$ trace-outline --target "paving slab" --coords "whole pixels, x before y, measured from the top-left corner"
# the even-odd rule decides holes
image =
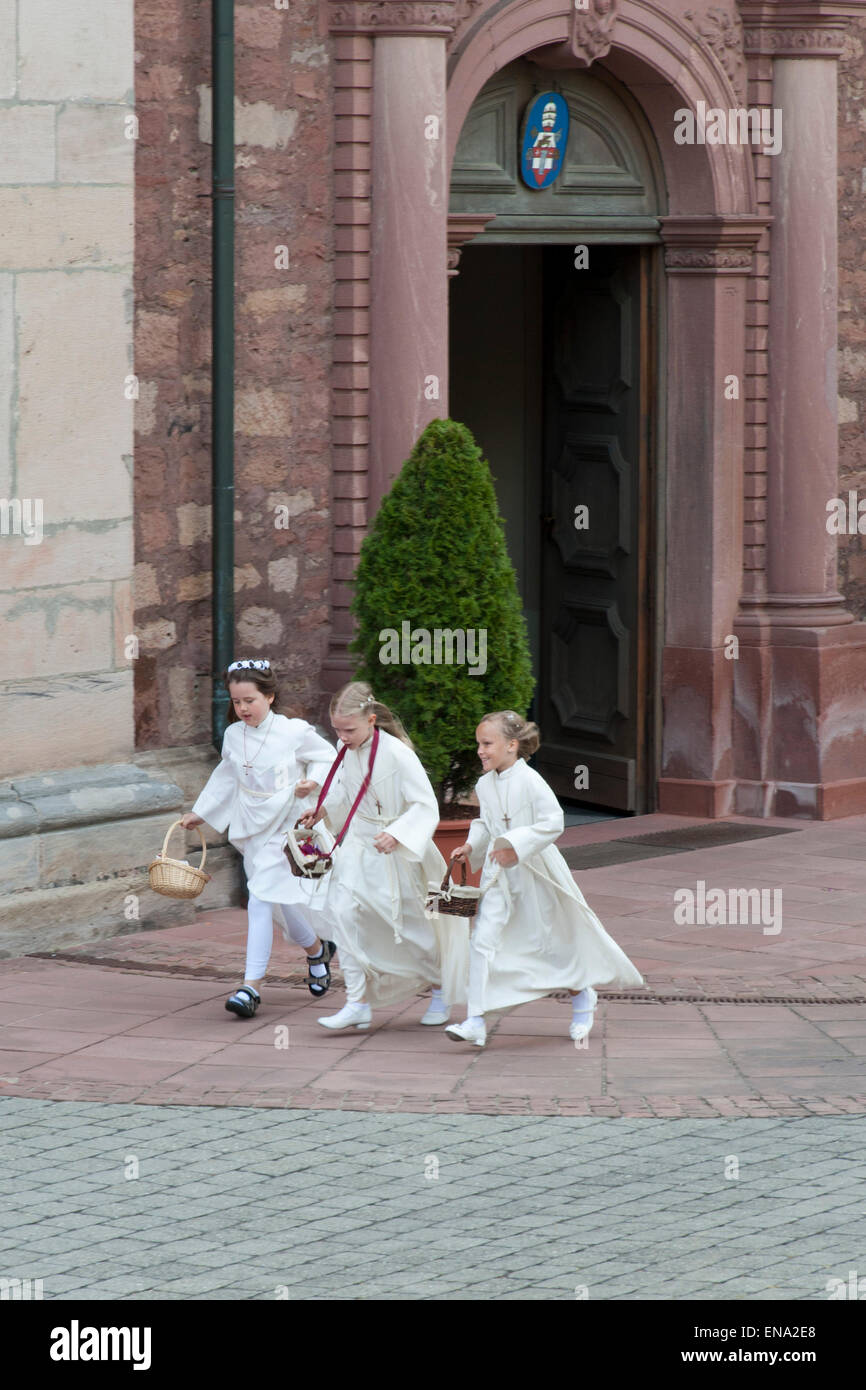
[[[866,1225],[866,1117],[609,1119],[550,1116],[323,1113],[314,1109],[221,1108],[216,1129],[209,1108],[56,1101],[0,1097],[3,1172],[15,1174],[16,1203],[0,1205],[0,1266],[6,1278],[42,1279],[44,1299],[105,1301],[158,1299],[479,1300],[665,1299],[814,1301],[828,1298],[828,1282],[861,1267]],[[308,1189],[311,1170],[318,1174],[322,1209],[310,1226]],[[206,1162],[211,1205],[194,1197],[204,1186],[191,1171]],[[123,1178],[124,1154],[138,1154],[138,1177]],[[731,1155],[739,1159],[739,1177],[728,1177]],[[56,1145],[60,1132],[72,1137],[61,1152]],[[61,1205],[46,1198],[55,1189],[64,1192]]]
[[[753,822],[735,817],[724,823],[730,836],[770,827],[786,833],[581,870],[574,876],[612,934],[645,974],[646,988],[636,991],[601,990],[596,1023],[585,1047],[576,1048],[567,1035],[568,996],[556,995],[492,1017],[485,1050],[448,1042],[441,1030],[418,1026],[427,1001],[419,997],[375,1014],[370,1031],[327,1034],[315,1020],[343,1002],[339,970],[327,1000],[312,1000],[304,986],[304,954],[277,938],[263,1004],[255,1020],[239,1020],[224,1010],[225,994],[239,981],[246,931],[245,913],[237,909],[204,914],[191,925],[131,934],[41,956],[0,961],[0,1096],[171,1105],[373,1110],[400,1113],[650,1116],[858,1114],[866,1110],[866,816],[825,824],[791,821]],[[699,883],[727,890],[762,886],[782,892],[782,931],[767,936],[761,923],[707,926],[676,923],[674,895]],[[665,815],[571,827],[559,842],[564,846],[603,846],[645,837],[665,832],[665,843],[718,824]]]

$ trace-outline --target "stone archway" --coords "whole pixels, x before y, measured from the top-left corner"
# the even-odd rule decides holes
[[[663,588],[665,600],[662,670],[662,747],[659,798],[662,805],[693,814],[718,815],[731,810],[734,781],[732,734],[735,665],[724,657],[724,644],[733,627],[742,590],[744,389],[737,400],[727,400],[721,385],[731,375],[745,385],[747,288],[756,250],[768,224],[757,208],[752,161],[746,149],[732,146],[677,146],[674,140],[675,112],[702,102],[725,109],[742,104],[743,72],[734,64],[728,72],[690,24],[633,0],[624,0],[607,10],[607,25],[562,4],[542,8],[530,0],[517,0],[489,17],[466,18],[456,32],[451,52],[448,97],[449,162],[453,157],[462,124],[478,91],[498,69],[527,52],[552,70],[587,66],[588,46],[640,105],[655,138],[667,188],[669,214],[659,220],[665,249],[667,382],[664,441],[666,559]]]
[[[565,67],[602,62],[640,104],[660,149],[670,209],[661,223],[666,275],[667,554],[663,668],[664,742],[659,808],[687,814],[793,814],[826,817],[866,809],[866,625],[854,623],[836,590],[836,539],[825,532],[826,500],[837,491],[836,355],[836,68],[851,4],[824,0],[772,6],[749,0],[670,15],[652,0],[588,0],[586,12],[555,0],[325,0],[336,41],[337,151],[333,455],[335,508],[330,684],[347,671],[348,581],[369,519],[427,420],[447,413],[447,196],[450,164],[461,125],[478,91],[492,74],[528,52]],[[675,145],[675,113],[700,101],[717,108],[779,105],[788,137],[776,162],[737,145]],[[743,649],[740,661],[728,660],[728,641],[735,634]],[[768,228],[776,215],[772,267]]]

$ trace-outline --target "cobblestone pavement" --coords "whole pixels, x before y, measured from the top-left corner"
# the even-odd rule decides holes
[[[815,1119],[618,1119],[402,1114],[107,1104],[5,1098],[0,1102],[0,1279],[42,1279],[44,1299],[383,1299],[562,1300],[587,1299],[826,1300],[828,1280],[866,1270],[866,1118],[852,1116]]]

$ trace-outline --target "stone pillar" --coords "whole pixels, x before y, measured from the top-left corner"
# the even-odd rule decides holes
[[[866,810],[866,729],[862,693],[866,680],[866,624],[855,623],[837,589],[836,538],[827,531],[827,502],[838,493],[837,351],[837,267],[836,62],[844,41],[844,21],[823,4],[787,4],[768,20],[765,6],[751,23],[746,9],[746,51],[773,55],[773,108],[781,113],[782,149],[773,159],[770,271],[766,594],[743,596],[736,630],[742,645],[737,674],[737,810],[743,813],[831,817]]]
[[[447,413],[448,334],[446,96],[446,39],[453,29],[456,0],[331,0],[328,26],[336,38],[335,88],[336,132],[336,197],[335,338],[333,380],[334,444],[334,519],[331,597],[331,645],[322,676],[327,693],[349,679],[354,665],[346,649],[352,633],[351,584],[361,544],[381,500],[427,422]]]
[[[742,584],[742,456],[745,360],[745,296],[754,248],[766,224],[753,217],[678,216],[661,219],[668,287],[668,398],[665,641],[662,661],[663,743],[658,810],[679,814],[714,817],[731,813],[734,783],[731,730],[733,706],[734,663],[727,652]]]
[[[370,502],[372,515],[429,420],[447,415],[448,327],[447,226],[448,186],[444,122],[446,102],[445,35],[421,33],[378,36],[374,48],[372,217]]]
[[[803,59],[786,57],[774,60],[773,101],[782,118],[782,147],[773,162],[773,222],[770,273],[768,460],[767,608],[774,624],[805,627],[852,622],[836,586],[836,540],[826,530],[826,500],[836,494],[838,466],[837,352],[836,65],[835,58]]]

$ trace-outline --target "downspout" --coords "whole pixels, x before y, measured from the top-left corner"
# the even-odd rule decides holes
[[[221,681],[222,672],[232,659],[234,635],[234,458],[233,453],[234,407],[234,0],[212,0],[212,371],[211,375],[212,451],[212,736],[215,747],[220,750],[226,722],[226,695]]]

